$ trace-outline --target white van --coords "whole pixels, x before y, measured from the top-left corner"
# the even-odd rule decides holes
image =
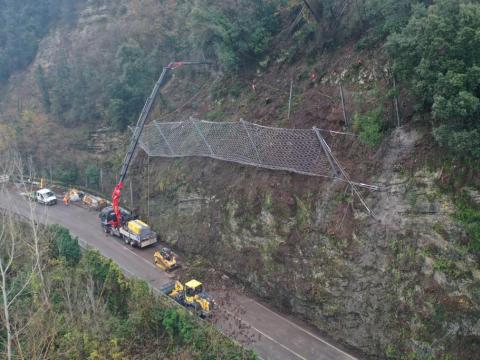
[[[45,188],[35,192],[35,200],[39,203],[47,205],[54,205],[57,203],[57,199],[56,195],[50,190]]]

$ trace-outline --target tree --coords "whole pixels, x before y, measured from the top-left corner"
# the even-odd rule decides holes
[[[224,69],[229,72],[236,72],[253,64],[261,58],[269,47],[273,36],[279,30],[279,22],[275,14],[278,5],[276,1],[270,2],[265,1],[241,0],[235,6],[242,9],[242,16],[238,16],[236,9],[232,9],[232,5],[228,3],[222,4],[215,3],[205,0],[197,0],[191,11],[191,22],[187,23],[189,34],[188,40],[191,47],[199,50],[209,58],[217,58]]]
[[[39,65],[37,68],[36,73],[36,77],[37,85],[40,91],[41,95],[42,102],[47,112],[50,112],[51,104],[50,96],[49,91],[49,84],[43,68]]]
[[[16,302],[26,291],[33,279],[37,269],[39,269],[39,258],[25,251],[33,246],[30,242],[27,246],[23,246],[25,241],[24,230],[19,222],[13,213],[1,211],[0,214],[0,285],[1,299],[0,304],[3,314],[3,325],[6,335],[6,358],[9,360],[13,358],[13,342],[15,335],[15,329],[13,322],[12,310]],[[18,168],[18,158],[11,153],[7,153],[0,161],[0,173],[13,176]],[[5,196],[6,189],[5,184],[0,184],[0,193]]]
[[[135,120],[142,108],[149,93],[161,70],[160,58],[157,49],[152,50],[150,53],[146,53],[138,43],[129,43],[122,46],[117,53],[115,62],[120,72],[119,78],[111,85],[109,90],[111,99],[109,108],[109,112],[112,123],[117,129],[125,130],[127,126]]]
[[[410,21],[404,30],[391,36],[388,42],[388,50],[394,61],[394,71],[403,79],[409,83],[417,99],[419,109],[431,112],[434,122],[433,133],[437,141],[458,155],[476,158],[480,157],[478,134],[480,129],[480,42],[480,4],[472,2],[461,2],[453,0],[439,0],[429,7],[417,6]]]
[[[94,164],[88,164],[85,169],[85,175],[87,186],[87,187],[92,186],[97,186],[99,185],[100,175],[100,171],[98,167]]]
[[[58,20],[59,11],[62,7],[62,3],[67,0],[56,1],[48,0],[24,0],[20,2],[13,0],[3,0],[0,4],[0,80],[6,80],[13,72],[24,68],[29,65],[36,55],[39,42],[48,31],[51,24]]]
[[[78,238],[72,237],[68,229],[62,227],[58,225],[51,225],[49,231],[50,229],[50,242],[49,246],[50,250],[49,252],[52,257],[57,258],[61,258],[65,260],[68,265],[72,266],[76,265],[80,261],[81,255],[81,250],[79,245]]]

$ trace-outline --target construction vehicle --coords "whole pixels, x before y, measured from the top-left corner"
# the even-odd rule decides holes
[[[183,306],[195,312],[199,317],[205,318],[210,316],[215,305],[214,300],[210,298],[208,294],[204,291],[202,283],[193,279],[183,285],[181,282],[177,281],[167,284],[161,288],[161,292],[174,300]]]
[[[57,198],[55,194],[50,189],[44,188],[39,190],[32,192],[34,193],[29,194],[29,197],[41,204],[49,205],[53,205],[57,204]]]
[[[132,232],[131,229],[141,229],[140,232],[145,231],[149,228],[147,224],[137,222],[133,224],[128,223],[134,220],[125,220],[120,209],[120,199],[122,194],[123,184],[127,174],[130,165],[137,149],[139,141],[148,117],[152,109],[155,100],[161,88],[167,81],[167,76],[171,71],[176,69],[185,65],[204,64],[209,64],[206,62],[172,62],[164,68],[150,95],[147,99],[136,125],[129,147],[122,164],[118,183],[112,193],[112,207],[108,214],[105,208],[102,212],[106,211],[103,218],[109,219],[107,228],[102,224],[104,230],[118,236],[118,234],[125,238],[126,241],[135,241],[140,234]],[[126,232],[130,233],[127,237]],[[148,241],[152,244],[155,243]]]
[[[111,206],[105,208],[100,212],[99,216],[102,227],[105,233],[118,237],[124,240],[125,243],[130,245],[133,247],[143,248],[156,243],[157,241],[157,234],[146,224],[140,220],[136,219],[134,215],[122,208],[120,210],[122,219],[121,221],[122,225],[118,227],[111,226],[111,222],[114,220],[115,214]]]
[[[154,263],[160,268],[168,272],[170,272],[178,268],[180,266],[177,262],[175,254],[168,248],[164,247],[159,250],[161,251],[156,251],[154,254]]]

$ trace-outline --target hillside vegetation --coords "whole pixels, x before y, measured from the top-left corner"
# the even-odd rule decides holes
[[[10,214],[1,214],[0,219],[0,258],[1,292],[7,296],[1,303],[0,358],[5,359],[118,359],[157,359],[161,358],[182,359],[256,359],[255,355],[239,347],[205,323],[201,323],[190,313],[166,300],[155,296],[144,282],[126,278],[118,266],[95,251],[91,250],[81,251],[77,239],[72,237],[67,230],[58,226],[40,227],[15,218]]]
[[[263,125],[291,128],[323,128],[343,133],[325,133],[325,138],[352,180],[381,186],[382,192],[360,191],[376,216],[368,216],[344,182],[251,168],[203,159],[148,159],[140,152],[130,172],[136,209],[152,223],[164,241],[186,256],[216,259],[206,267],[221,270],[260,297],[323,330],[337,340],[362,351],[368,357],[382,359],[476,359],[480,350],[480,161],[480,4],[473,0],[234,0],[220,1],[128,0],[24,1],[20,7],[13,1],[0,1],[0,127],[0,150],[14,147],[33,162],[39,174],[69,184],[82,185],[108,193],[113,186],[133,125],[163,66],[174,60],[209,60],[210,66],[177,69],[157,100],[152,118],[176,122],[191,117],[215,121],[247,120]],[[116,314],[115,301],[99,296],[107,307],[98,335],[111,330],[122,354],[133,354],[134,348],[115,328],[126,330],[124,321],[133,321],[140,309],[132,305],[138,286],[124,279],[129,285],[129,314]],[[187,357],[199,351],[195,335],[169,335],[164,320],[168,310],[158,310],[163,327],[156,329],[172,355],[185,350]],[[98,269],[87,261],[98,256],[87,251],[76,265],[60,262],[59,266],[75,269],[70,272],[91,287],[92,280],[84,274]]]
[[[0,70],[4,81],[16,71],[27,68],[36,56],[39,41],[49,32],[57,32],[59,28],[72,28],[79,36],[102,44],[100,49],[66,45],[49,54],[49,61],[37,61],[33,67],[31,78],[45,116],[57,126],[76,129],[77,136],[106,125],[123,131],[134,122],[163,66],[174,59],[207,59],[215,64],[209,69],[223,72],[224,81],[230,79],[230,94],[246,91],[244,79],[254,76],[256,70],[275,71],[276,64],[287,66],[305,63],[316,69],[318,59],[348,45],[360,53],[382,48],[385,43],[389,59],[399,83],[415,98],[415,117],[432,127],[435,140],[455,157],[478,159],[478,113],[479,109],[478,68],[478,6],[475,2],[446,0],[434,2],[405,0],[397,1],[362,0],[351,4],[346,1],[317,1],[315,18],[302,7],[302,1],[249,1],[213,3],[209,1],[145,3],[126,4],[107,1],[65,1],[59,4],[41,0],[32,3],[26,2],[18,12],[14,2],[6,1],[1,11],[5,21],[0,32]],[[359,115],[356,128],[365,142],[373,146],[379,146],[383,133],[390,127],[381,120],[386,110],[379,107],[369,114]],[[30,130],[21,122],[12,126],[21,141]],[[187,98],[200,87],[197,82],[181,88]],[[89,25],[103,32],[95,39],[87,30]],[[219,88],[212,88],[209,93],[214,100],[221,93]],[[25,110],[18,115],[8,115],[5,119],[27,116]],[[168,112],[176,105],[164,103]],[[10,94],[5,94],[5,101],[13,102]],[[199,79],[208,75],[200,70]]]

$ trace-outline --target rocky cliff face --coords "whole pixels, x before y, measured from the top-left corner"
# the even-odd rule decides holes
[[[254,292],[277,306],[305,319],[329,334],[364,351],[370,357],[383,358],[388,355],[395,358],[408,353],[416,353],[420,358],[430,356],[437,358],[446,351],[463,358],[474,358],[479,345],[480,325],[480,269],[476,258],[465,250],[465,235],[463,227],[451,217],[455,209],[450,198],[440,192],[436,184],[440,174],[423,170],[407,171],[408,164],[415,160],[415,146],[420,137],[414,130],[400,128],[394,131],[377,156],[380,175],[373,180],[384,185],[383,191],[365,194],[367,202],[375,214],[372,218],[351,196],[349,188],[342,182],[332,182],[290,174],[245,168],[232,164],[208,160],[156,161],[150,167],[151,186],[150,219],[165,241],[186,253],[209,259],[212,266],[234,277]]]

